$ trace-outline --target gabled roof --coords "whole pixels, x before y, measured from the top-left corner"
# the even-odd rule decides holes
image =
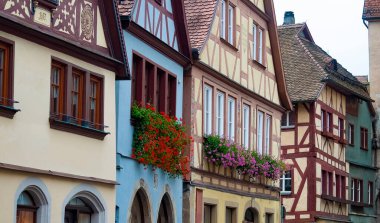
[[[371,101],[369,94],[366,89],[365,85],[360,82],[348,71],[314,42],[306,24],[302,23],[303,24],[283,25],[278,28],[282,56],[286,82],[290,98],[293,102],[306,101],[313,101],[317,100],[324,86],[327,84],[332,86],[339,91],[347,95],[354,95],[364,100]]]
[[[212,27],[211,27],[214,20],[215,14],[217,7],[218,0],[184,0],[185,10],[187,19],[187,23],[191,47],[199,50],[200,52],[208,37],[209,33]]]
[[[192,49],[196,49],[200,53],[203,49],[204,45],[209,38],[212,26],[215,19],[215,16],[220,0],[184,0],[185,9],[190,42]],[[259,12],[259,16],[263,16],[267,18],[269,37],[272,50],[273,61],[275,66],[276,81],[278,85],[280,101],[283,107],[290,110],[292,109],[291,103],[286,90],[285,80],[282,65],[277,34],[275,13],[274,10],[273,0],[264,0],[265,13],[258,9],[251,1],[245,0],[241,4],[248,4],[252,8],[256,8],[257,12]]]
[[[366,20],[377,19],[379,19],[380,17],[380,0],[365,0],[364,3],[363,13],[362,18]]]

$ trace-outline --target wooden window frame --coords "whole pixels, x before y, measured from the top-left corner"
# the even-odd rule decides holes
[[[368,129],[363,127],[361,127],[360,130],[360,148],[363,150],[368,151]]]
[[[50,115],[49,120],[51,129],[55,129],[81,135],[92,138],[102,140],[110,133],[103,130],[108,126],[104,126],[104,76],[84,69],[58,58],[52,57],[51,68],[50,107]],[[62,84],[62,89],[60,97],[60,106],[59,110],[60,114],[55,114],[53,110],[52,100],[53,94],[53,87],[52,83],[53,79],[53,67],[59,66],[63,71],[60,73],[65,75],[60,78],[60,84]],[[98,96],[99,102],[96,109],[98,113],[95,121],[100,121],[98,122],[91,122],[89,118],[90,114],[90,103],[89,101],[91,81],[96,79],[98,82],[99,89]],[[72,96],[74,91],[73,84],[73,75],[79,75],[81,82],[79,85],[78,110],[77,115],[73,114],[72,106],[73,100]]]
[[[2,74],[0,77],[0,84],[3,86],[0,86],[0,116],[8,118],[13,120],[14,115],[20,110],[14,108],[14,103],[19,103],[14,100],[14,94],[13,96],[14,86],[14,42],[10,40],[0,37],[0,48],[4,53],[3,65],[0,69],[0,71]],[[1,66],[1,60],[0,63]]]
[[[228,95],[227,104],[227,131],[228,135],[227,136],[229,140],[234,141],[236,140],[236,127],[237,119],[236,121],[237,107],[237,99],[234,97],[230,95]],[[230,115],[230,101],[233,102],[233,103],[232,115]],[[230,128],[230,124],[231,122],[231,126]]]
[[[132,98],[133,96],[132,104],[136,103],[143,106],[148,103],[154,106],[158,112],[163,112],[173,117],[176,116],[177,83],[177,76],[146,57],[135,51],[133,51],[132,84]]]
[[[264,154],[269,155],[271,154],[272,138],[272,133],[273,119],[271,115],[267,114],[265,114],[265,122],[264,129],[265,133],[264,136]],[[270,120],[270,124],[268,127],[268,120]]]
[[[325,170],[322,170],[321,180],[322,186],[322,195],[332,196],[333,194],[333,173]]]
[[[258,153],[263,155],[264,153],[264,146],[265,140],[264,136],[265,130],[264,131],[265,125],[265,112],[261,110],[258,109],[257,112],[256,126],[257,138],[256,142],[257,151]],[[259,114],[262,114],[262,120],[261,127],[260,129]],[[261,144],[260,142],[261,139]]]
[[[341,198],[341,188],[342,190],[341,183],[341,176],[337,174],[335,176],[335,195],[337,198]]]
[[[346,178],[345,176],[341,176],[341,186],[340,184],[341,188],[341,199],[345,200],[346,198]]]
[[[265,41],[266,36],[265,35],[266,29],[258,24],[254,21],[253,22],[253,26],[252,33],[253,37],[252,42],[252,49],[251,53],[252,57],[251,59],[258,64],[265,67],[265,54],[266,50]]]

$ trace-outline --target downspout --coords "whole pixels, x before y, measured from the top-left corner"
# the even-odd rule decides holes
[[[366,20],[363,19],[363,21],[362,19],[363,23],[366,27],[368,30],[368,23],[367,25]]]

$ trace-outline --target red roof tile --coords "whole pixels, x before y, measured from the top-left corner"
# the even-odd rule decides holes
[[[363,19],[370,20],[368,19],[380,18],[380,0],[365,0],[364,4],[363,13]]]
[[[184,0],[185,6],[189,36],[190,38],[191,48],[201,49],[203,46],[211,29],[212,22],[214,18],[217,4],[218,0]]]

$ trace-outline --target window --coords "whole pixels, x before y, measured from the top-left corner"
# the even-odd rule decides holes
[[[363,181],[358,179],[353,179],[355,178],[351,179],[351,200],[355,202],[362,202],[362,198],[363,196],[362,192],[363,188]]]
[[[204,134],[208,135],[212,134],[212,88],[206,85],[205,84],[204,91]]]
[[[216,220],[216,215],[215,211],[216,207],[215,205],[205,204],[204,205],[204,223],[217,223],[215,222]]]
[[[272,121],[272,117],[268,115],[266,115],[265,130],[265,147],[264,154],[268,154],[270,153],[271,137],[272,133],[271,135],[272,128],[271,125]]]
[[[291,175],[291,171],[287,171],[281,176],[280,180],[280,184],[281,192],[282,195],[286,195],[291,194],[292,189],[291,186],[292,180]]]
[[[220,21],[220,37],[225,40],[232,45],[234,45],[234,6],[231,5],[228,0],[222,0],[221,6]]]
[[[253,23],[253,28],[252,32],[253,36],[252,47],[252,58],[253,60],[259,62],[257,63],[263,64],[264,62],[263,60],[264,56],[264,48],[265,50],[264,41],[264,30],[260,27],[257,24]]]
[[[252,58],[253,60],[257,60],[257,28],[256,24],[253,24],[253,37],[252,52]]]
[[[231,97],[229,97],[228,100],[228,138],[233,141],[234,141],[235,137],[235,99]]]
[[[0,41],[0,106],[14,107],[13,106],[13,79],[11,70],[12,68],[12,49],[13,51],[12,45],[8,44],[4,42]]]
[[[342,118],[339,118],[338,121],[338,137],[341,139],[345,138],[344,137],[344,122]]]
[[[93,211],[91,207],[83,200],[79,198],[72,198],[66,206],[65,211],[64,222],[67,223],[91,223],[91,219],[93,214]]]
[[[281,124],[282,128],[293,128],[295,124],[295,119],[296,119],[295,115],[295,111],[289,111],[285,113],[284,113],[282,117]]]
[[[225,102],[224,97],[224,93],[220,92],[218,92],[217,95],[216,105],[217,109],[216,114],[216,134],[220,136],[223,136],[224,134],[224,106]]]
[[[236,208],[226,207],[226,221],[224,222],[229,223],[236,223]]]
[[[328,195],[332,196],[333,194],[333,176],[332,172],[327,172],[329,171],[322,170],[322,194],[324,195]]]
[[[164,112],[171,116],[176,116],[176,92],[177,80],[176,76],[168,72],[161,68],[156,64],[141,57],[135,54],[133,56],[133,88],[134,102],[144,105],[148,103],[154,106],[158,112]]]
[[[373,205],[373,182],[370,182],[369,180],[368,185],[368,204]]]
[[[100,133],[104,131],[103,118],[103,76],[95,74],[67,63],[53,60],[51,65],[50,106],[50,115],[51,127],[62,130],[76,133],[100,139],[103,139],[107,133]],[[92,134],[90,134],[91,129],[100,130]],[[78,127],[86,127],[79,130]]]
[[[242,144],[247,150],[249,147],[249,143],[250,127],[249,129],[250,121],[250,108],[249,106],[244,104],[243,106],[242,123],[243,130],[242,139]]]
[[[335,183],[336,192],[335,196],[338,198],[344,199],[345,195],[344,197],[345,187],[345,178],[343,176],[339,175],[336,174],[335,177],[335,181],[336,185]]]
[[[327,112],[324,110],[322,110],[321,113],[321,128],[322,132],[326,134],[327,133],[332,133],[333,131],[333,117],[332,113],[328,112]]]
[[[263,130],[264,124],[264,113],[260,111],[258,111],[257,114],[257,151],[259,154],[263,154],[263,134],[264,128]]]
[[[259,38],[259,42],[258,45],[259,49],[258,62],[262,64],[263,62],[263,31],[262,29],[258,29]]]
[[[265,216],[265,223],[274,223],[274,217],[272,213],[266,213]]]
[[[38,206],[36,205],[34,200],[30,193],[26,191],[23,191],[18,198],[17,203],[17,211],[16,222],[19,223],[36,223],[37,214]]]
[[[339,198],[346,199],[346,178],[345,176],[341,176],[341,197]]]
[[[361,133],[360,138],[360,145],[361,149],[368,150],[368,129],[364,128],[360,128]]]
[[[348,127],[348,142],[350,145],[354,145],[354,126],[353,124],[349,124]]]

